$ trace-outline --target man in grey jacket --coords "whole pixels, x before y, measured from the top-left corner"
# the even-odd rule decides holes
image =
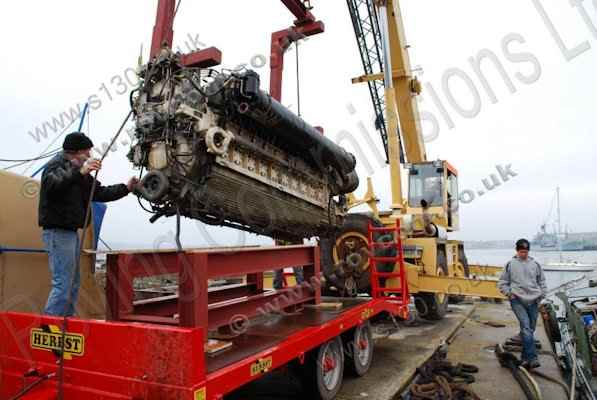
[[[539,303],[546,296],[547,290],[545,276],[539,263],[529,256],[530,244],[527,239],[521,239],[516,242],[516,255],[506,265],[498,282],[498,288],[510,301],[512,309],[519,321],[520,327],[520,333],[523,349],[521,358],[524,366],[528,368],[536,368],[540,366],[536,352],[534,335],[538,314]]]

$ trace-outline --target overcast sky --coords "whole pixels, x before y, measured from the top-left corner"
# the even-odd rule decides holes
[[[446,159],[459,170],[461,192],[467,203],[461,206],[461,230],[455,236],[464,240],[503,239],[532,236],[548,214],[556,186],[561,186],[563,223],[572,231],[596,231],[597,189],[595,176],[597,136],[593,135],[597,81],[597,0],[576,1],[576,8],[567,1],[512,0],[498,1],[401,1],[412,63],[424,87],[421,108],[429,159]],[[157,0],[51,1],[20,0],[4,3],[0,19],[0,32],[3,39],[0,104],[3,137],[0,158],[27,158],[41,153],[59,133],[46,128],[47,138],[39,137],[35,128],[95,94],[88,133],[97,144],[110,141],[128,110],[128,99],[127,68],[135,67],[143,43],[143,59],[147,60]],[[372,123],[372,109],[366,85],[351,85],[350,79],[363,73],[345,0],[312,0],[314,14],[326,23],[326,32],[301,44],[301,110],[307,122],[325,127],[325,134],[334,140],[349,133],[362,147],[359,168],[362,183],[371,174],[383,206],[389,203],[388,173],[362,136],[360,121],[379,147],[380,141]],[[261,75],[264,89],[268,89],[270,33],[289,26],[294,19],[278,0],[243,1],[233,0],[183,0],[175,25],[175,45],[186,51],[187,46],[216,46],[224,53],[223,66],[229,68],[253,61]],[[102,237],[115,246],[153,247],[159,242],[166,242],[175,225],[172,218],[151,225],[133,196],[109,206]],[[182,240],[186,246],[264,242],[270,241],[220,228],[205,229],[200,223],[185,221]],[[105,162],[100,179],[105,184],[122,182],[135,173],[125,157],[128,149],[120,144]],[[287,53],[283,103],[296,110],[295,54]],[[493,174],[502,181],[496,166],[508,167],[517,175],[488,192],[481,181]],[[349,150],[356,151],[348,141],[343,142]],[[24,166],[12,171],[23,174]],[[478,57],[484,57],[479,71]]]

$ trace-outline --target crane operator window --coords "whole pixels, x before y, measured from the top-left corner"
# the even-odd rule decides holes
[[[424,165],[415,165],[411,167],[409,178],[409,205],[412,207],[421,207],[421,201],[425,200],[429,206],[443,206],[443,200],[442,182],[443,174],[443,169],[437,167],[432,164],[426,164]]]

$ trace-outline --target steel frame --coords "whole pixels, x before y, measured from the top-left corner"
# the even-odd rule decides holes
[[[233,317],[239,315],[250,318],[258,315],[273,304],[281,310],[307,303],[319,304],[321,296],[319,289],[320,260],[318,247],[300,245],[251,248],[240,251],[236,249],[214,249],[205,251],[175,252],[165,252],[109,253],[107,257],[107,321],[132,321],[191,327],[203,327],[211,331],[228,325]],[[178,294],[134,302],[134,279],[144,277],[158,276],[165,274],[178,274]],[[305,290],[295,291],[291,288],[275,291],[263,289],[263,272],[297,266],[303,266],[305,281],[311,283]],[[246,276],[246,283],[241,285],[231,285],[221,288],[208,289],[208,281],[213,279]]]

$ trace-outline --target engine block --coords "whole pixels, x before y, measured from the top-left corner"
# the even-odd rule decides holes
[[[134,165],[146,171],[137,194],[149,202],[155,217],[181,215],[214,225],[227,226],[281,239],[293,240],[330,234],[340,225],[347,210],[345,195],[358,187],[355,158],[260,89],[259,77],[254,71],[224,72],[182,66],[177,55],[165,49],[161,55],[143,68],[140,87],[131,97],[136,126],[136,139],[128,156]]]

